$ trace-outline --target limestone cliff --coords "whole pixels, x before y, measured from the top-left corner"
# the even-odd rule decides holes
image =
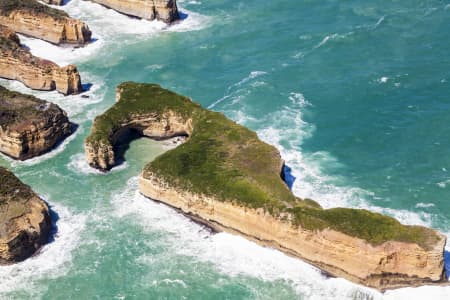
[[[13,158],[23,160],[37,156],[49,151],[72,132],[72,127],[65,112],[56,105],[29,95],[24,95],[16,92],[12,92],[0,86],[0,152],[1,152]]]
[[[43,245],[48,242],[51,231],[51,221],[48,207],[28,186],[24,184],[9,171],[0,166],[0,264],[8,264],[21,261],[31,256]]]
[[[0,25],[0,77],[20,81],[32,89],[49,91],[56,90],[66,95],[71,94],[76,94],[82,92],[82,88],[80,76],[75,65],[70,65],[63,67],[59,67],[56,63],[33,56],[30,52],[21,46],[19,39],[16,34],[6,27]]]
[[[164,22],[169,23],[173,22],[179,19],[179,16],[177,7],[176,0],[88,0],[94,2],[95,2],[123,13],[132,16],[149,20],[160,20]]]
[[[185,143],[163,154],[145,166],[140,179],[140,192],[148,197],[167,204],[181,211],[192,218],[218,230],[224,230],[247,237],[263,245],[269,246],[303,259],[332,275],[346,278],[352,281],[382,290],[407,286],[416,286],[424,284],[441,284],[445,281],[443,255],[446,237],[435,230],[419,226],[404,226],[395,219],[365,210],[344,208],[323,209],[313,201],[302,200],[295,197],[281,178],[283,162],[277,149],[260,141],[255,133],[233,122],[221,114],[203,109],[187,98],[152,84],[127,83],[118,86],[117,103],[103,114],[95,119],[91,134],[85,141],[87,158],[91,166],[104,170],[108,169],[117,162],[117,150],[129,130],[134,130],[141,135],[156,138],[164,138],[176,135],[188,135]]]
[[[38,38],[56,44],[67,44],[82,45],[91,41],[91,32],[86,24],[83,22],[69,17],[65,12],[49,7],[34,0],[0,0],[0,24],[9,27],[15,31],[22,34]]]
[[[357,283],[382,290],[410,286],[416,286],[443,282],[443,251],[446,241],[446,237],[438,232],[440,239],[429,249],[424,249],[417,244],[391,241],[374,246],[362,239],[353,237],[329,228],[319,231],[311,231],[294,225],[288,220],[290,216],[286,214],[282,217],[276,218],[260,209],[252,209],[229,202],[220,201],[212,197],[187,192],[174,187],[171,183],[144,172],[140,178],[140,192],[148,198],[159,201],[177,209],[189,216],[204,223],[218,231],[224,231],[244,236],[262,245],[274,248],[305,260],[332,275],[345,278]]]

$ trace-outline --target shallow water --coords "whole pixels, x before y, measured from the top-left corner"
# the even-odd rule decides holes
[[[426,225],[450,234],[450,162],[448,137],[450,62],[449,1],[428,0],[368,1],[256,1],[177,1],[188,18],[170,28],[161,23],[131,19],[88,1],[72,0],[63,8],[71,14],[86,21],[94,33],[95,43],[80,49],[59,48],[31,38],[22,38],[35,54],[63,64],[76,63],[86,84],[91,84],[87,98],[31,91],[19,83],[1,80],[9,88],[37,95],[60,105],[79,126],[76,133],[53,152],[26,162],[15,162],[1,156],[0,165],[9,167],[45,199],[59,216],[55,241],[45,247],[40,254],[20,264],[0,268],[0,298],[83,299],[88,298],[117,299],[450,299],[450,287],[428,287],[395,290],[382,294],[341,279],[327,279],[316,269],[298,260],[226,233],[213,234],[163,205],[149,201],[138,194],[136,178],[144,164],[171,146],[144,139],[134,141],[126,154],[126,162],[106,175],[89,168],[84,158],[83,141],[88,134],[94,117],[113,104],[115,85],[126,80],[154,82],[190,97],[208,108],[223,112],[232,119],[256,131],[262,139],[278,147],[296,179],[292,188],[298,196],[316,199],[325,207],[347,206],[366,208],[391,215],[405,223]]]

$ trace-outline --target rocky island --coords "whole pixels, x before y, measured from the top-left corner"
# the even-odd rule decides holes
[[[75,65],[69,65],[65,67],[59,67],[56,63],[33,56],[29,51],[21,46],[19,38],[12,30],[7,27],[0,25],[0,77],[8,79],[20,81],[30,88],[38,90],[42,90],[49,91],[56,90],[66,95],[71,94],[76,94],[82,92],[82,86],[80,76]]]
[[[48,207],[31,189],[30,187],[22,183],[14,174],[0,166],[0,264],[9,264],[21,261],[31,256],[43,245],[48,242],[51,233],[52,225]]]
[[[222,230],[241,235],[263,245],[275,248],[304,260],[333,276],[343,277],[354,282],[381,290],[427,284],[437,284],[445,282],[443,255],[447,237],[435,230],[419,226],[407,226],[390,217],[364,210],[344,208],[323,209],[315,201],[296,198],[282,179],[283,162],[277,149],[259,140],[254,132],[228,119],[222,114],[206,110],[189,99],[153,84],[144,84],[128,82],[117,86],[117,103],[95,119],[91,133],[85,142],[87,160],[92,167],[107,171],[119,161],[117,147],[131,131],[150,138],[161,139],[177,136],[187,136],[186,142],[156,158],[145,167],[140,176],[140,192],[149,198],[167,204],[188,216],[217,230]]]
[[[89,0],[89,1],[97,3],[109,8],[113,9],[124,14],[148,20],[158,20],[162,21],[166,23],[171,23],[179,19],[179,15],[176,0]]]
[[[91,40],[91,32],[88,27],[84,22],[71,18],[65,12],[48,6],[33,0],[0,0],[0,24],[6,26],[19,33],[44,40],[54,44],[64,44],[83,45],[87,43]]]
[[[65,112],[56,105],[32,96],[10,91],[0,86],[0,152],[1,152],[15,159],[24,160],[46,153],[72,133],[72,125],[69,121]]]

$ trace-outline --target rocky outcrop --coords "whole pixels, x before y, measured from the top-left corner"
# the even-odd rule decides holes
[[[176,0],[88,0],[94,2],[113,9],[124,14],[148,20],[160,20],[166,23],[170,23],[175,21],[180,18],[178,12]]]
[[[71,18],[64,12],[50,7],[33,0],[0,0],[0,24],[6,26],[19,33],[38,38],[56,44],[66,44],[83,45],[87,43],[91,40],[91,32],[88,27],[84,22]]]
[[[117,103],[103,114],[95,119],[91,134],[85,141],[87,160],[95,168],[107,170],[117,162],[118,146],[124,142],[123,136],[131,129],[143,136],[159,139],[180,135],[188,135],[185,143],[165,153],[146,165],[140,177],[139,189],[142,194],[149,198],[166,204],[179,210],[191,218],[217,230],[222,230],[241,235],[263,245],[273,247],[311,263],[333,276],[343,277],[355,282],[381,290],[427,284],[444,284],[445,280],[443,255],[447,237],[435,230],[419,226],[404,226],[393,218],[365,210],[345,208],[323,209],[312,200],[303,200],[296,198],[281,179],[283,162],[277,149],[260,141],[255,133],[237,124],[218,113],[205,110],[188,99],[155,85],[128,82],[118,86]]]
[[[41,0],[44,2],[51,5],[62,5],[64,4],[64,0]]]
[[[6,27],[0,25],[0,77],[8,79],[20,81],[32,89],[49,91],[56,90],[66,95],[71,94],[76,94],[82,92],[82,88],[80,76],[75,65],[70,65],[63,67],[59,67],[56,63],[33,56],[29,51],[21,47],[19,39],[16,34]]]
[[[56,105],[40,99],[31,96],[9,91],[0,86],[0,152],[1,152],[15,159],[24,160],[46,153],[72,133],[72,126],[67,117],[66,113]]]
[[[217,231],[224,231],[244,236],[262,245],[274,248],[307,261],[334,276],[342,277],[367,286],[382,290],[410,286],[417,286],[425,284],[443,283],[443,251],[447,238],[439,232],[440,240],[429,249],[424,249],[417,244],[389,241],[377,246],[373,246],[365,240],[353,237],[331,229],[319,231],[306,230],[301,227],[297,227],[287,220],[276,218],[260,209],[251,209],[228,202],[220,201],[212,197],[190,193],[176,188],[172,184],[154,176],[150,173],[143,173],[140,178],[139,189],[142,194],[151,199],[159,201],[177,209],[190,217],[203,223]]]
[[[28,186],[24,184],[9,171],[0,166],[0,264],[9,264],[21,261],[31,256],[43,245],[48,242],[51,232],[51,221],[48,207]]]

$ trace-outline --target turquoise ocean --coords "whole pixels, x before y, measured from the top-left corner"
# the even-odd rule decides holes
[[[87,93],[65,97],[56,93],[31,91],[18,82],[0,80],[1,85],[55,102],[68,112],[70,119],[79,125],[77,131],[55,150],[41,157],[20,163],[0,156],[0,165],[10,168],[47,201],[53,210],[57,229],[54,240],[37,255],[19,264],[0,267],[0,299],[380,299],[450,299],[450,287],[405,288],[381,293],[338,278],[326,278],[316,269],[301,261],[227,233],[214,234],[167,207],[144,198],[137,191],[137,176],[146,162],[174,146],[173,141],[157,142],[147,139],[134,140],[125,154],[126,162],[105,175],[89,168],[84,157],[83,141],[89,133],[94,118],[114,103],[116,85],[124,81],[153,82],[192,98],[207,108],[220,112],[257,132],[261,139],[277,147],[296,178],[292,190],[299,196],[315,199],[325,207],[359,207],[390,215],[404,223],[429,226],[450,235],[450,0],[432,0],[359,1],[353,0],[278,0],[272,1],[178,0],[184,20],[173,26],[130,18],[88,1],[71,0],[62,8],[74,17],[84,20],[91,28],[95,41],[83,49],[60,48],[32,38],[22,37],[22,41],[36,55],[53,60],[62,65],[73,63],[78,65]]]

